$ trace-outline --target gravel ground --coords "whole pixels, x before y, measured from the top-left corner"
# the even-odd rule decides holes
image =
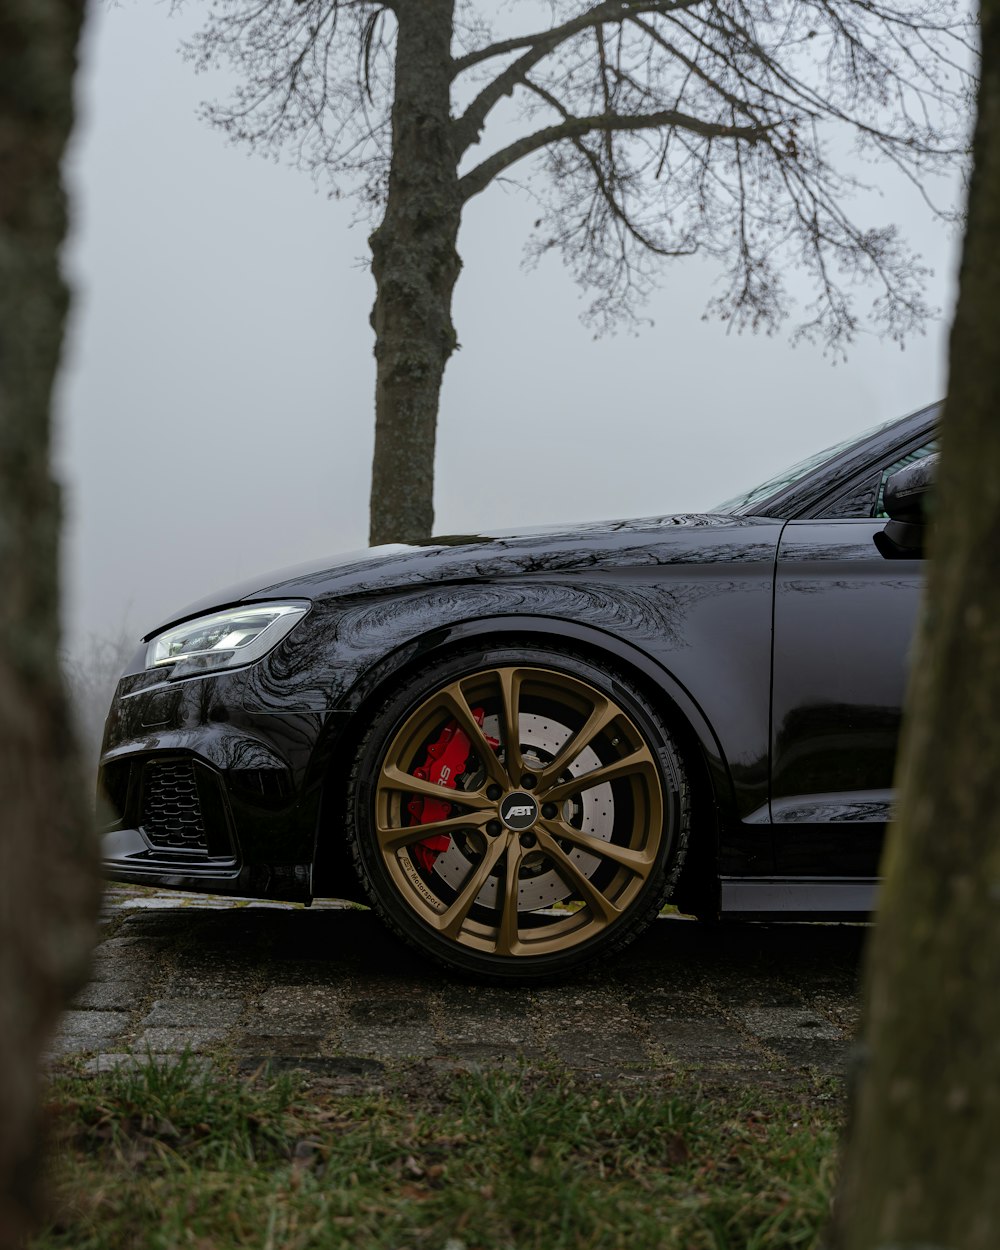
[[[865,926],[818,924],[736,924],[713,926],[664,917],[624,955],[562,984],[527,989],[483,987],[451,979],[390,938],[369,911],[341,904],[300,906],[254,903],[112,886],[107,891],[91,981],[67,1013],[49,1054],[53,1063],[71,1061],[88,1070],[191,1050],[209,1061],[245,1069],[297,1067],[346,1089],[377,1088],[425,1065],[440,1070],[528,1062],[560,1066],[608,1080],[642,1082],[686,1075],[710,1084],[812,1085],[843,1076],[857,1024],[858,977]]]

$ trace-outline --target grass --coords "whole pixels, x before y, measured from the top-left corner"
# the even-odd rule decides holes
[[[750,1094],[705,1096],[583,1084],[563,1075],[532,1071],[428,1077],[391,1096],[340,1095],[304,1087],[288,1077],[249,1079],[203,1071],[186,1059],[173,1068],[150,1066],[91,1078],[58,1076],[50,1089],[58,1220],[32,1244],[32,1250],[150,1250],[243,1248],[290,1250],[350,1246],[408,1250],[556,1250],[573,1247],[685,1250],[774,1250],[816,1246],[828,1211],[840,1113],[833,1103],[780,1105]]]

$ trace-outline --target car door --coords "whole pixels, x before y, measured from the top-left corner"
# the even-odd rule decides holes
[[[879,513],[884,482],[891,472],[934,448],[931,441],[878,468],[824,510],[825,516],[789,521],[782,532],[776,559],[773,641],[770,802],[776,872],[789,876],[872,877],[877,873],[886,824],[892,812],[894,767],[912,643],[922,592],[923,560],[884,557],[873,539],[886,525]],[[869,516],[838,515],[864,509]]]

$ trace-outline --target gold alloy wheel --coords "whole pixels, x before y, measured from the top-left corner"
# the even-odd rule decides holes
[[[451,681],[421,700],[392,738],[382,758],[375,790],[375,834],[378,852],[399,897],[438,935],[472,950],[508,957],[543,955],[573,948],[605,932],[639,899],[665,848],[663,783],[656,758],[631,717],[616,702],[585,681],[555,669],[520,665],[480,670]],[[413,776],[429,758],[427,751],[457,726],[470,745],[461,776],[440,782]],[[418,824],[410,807],[420,799],[451,804],[446,817]],[[427,838],[448,849],[433,855],[413,853]]]

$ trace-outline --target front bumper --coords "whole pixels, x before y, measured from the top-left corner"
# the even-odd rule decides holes
[[[207,860],[197,863],[183,857],[171,858],[150,845],[142,829],[117,829],[105,833],[102,842],[102,865],[106,877],[114,881],[150,887],[250,898],[267,898],[309,903],[312,899],[312,864],[272,865],[245,865]]]
[[[244,704],[245,670],[169,683],[154,671],[130,674],[121,679],[107,722],[98,782],[103,831],[103,867],[109,879],[136,884],[254,897],[285,898],[308,901],[311,896],[321,801],[332,749],[348,716],[341,712],[254,712]]]

